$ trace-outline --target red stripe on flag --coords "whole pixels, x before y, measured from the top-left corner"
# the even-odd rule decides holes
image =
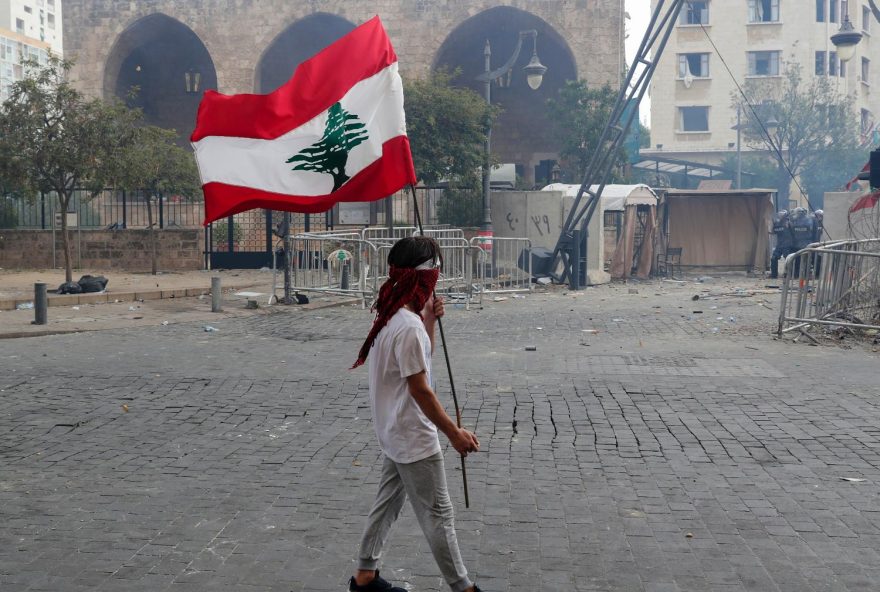
[[[205,225],[224,217],[255,208],[260,208],[307,213],[325,212],[338,202],[354,202],[373,201],[390,196],[403,187],[417,182],[412,162],[409,142],[407,136],[398,136],[387,141],[383,146],[383,156],[350,179],[334,193],[320,196],[302,196],[288,195],[220,183],[209,183],[203,186],[205,198]]]
[[[206,91],[199,107],[196,127],[190,140],[196,142],[208,136],[219,136],[270,139],[277,138],[318,116],[339,100],[357,83],[378,73],[397,61],[397,57],[378,15],[352,31],[297,67],[291,79],[281,87],[267,95],[247,94],[225,95],[212,90]]]
[[[851,191],[855,184],[859,181],[858,174],[845,185],[845,191]],[[860,172],[861,173],[866,172],[870,170],[870,161],[864,165]]]
[[[874,208],[880,200],[880,192],[875,192],[873,193],[867,194],[859,198],[849,209],[849,213],[853,213],[862,209]]]

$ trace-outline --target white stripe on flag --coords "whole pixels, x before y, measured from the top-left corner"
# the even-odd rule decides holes
[[[273,140],[216,136],[209,136],[193,144],[203,183],[219,182],[230,185],[248,187],[281,194],[311,196],[328,195],[333,187],[333,177],[328,174],[306,171],[294,171],[286,161],[322,138],[327,120],[326,112],[282,136]],[[340,101],[343,109],[357,116],[361,123],[365,123],[369,138],[350,152],[345,173],[351,177],[382,157],[382,145],[390,139],[406,134],[402,86],[397,62],[353,86]]]

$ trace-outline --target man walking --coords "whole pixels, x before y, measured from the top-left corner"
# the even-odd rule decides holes
[[[460,555],[454,524],[454,513],[448,491],[438,430],[444,433],[458,453],[463,455],[479,451],[479,443],[474,434],[458,427],[445,411],[432,388],[431,365],[436,320],[445,313],[442,301],[433,297],[441,262],[439,246],[432,238],[410,237],[398,241],[388,254],[389,278],[381,289],[375,306],[377,317],[360,351],[355,368],[369,359],[369,384],[373,421],[380,446],[385,456],[376,500],[370,513],[360,546],[357,571],[349,582],[351,592],[405,592],[379,577],[379,560],[392,527],[408,497],[443,576],[453,592],[481,592],[469,578]]]

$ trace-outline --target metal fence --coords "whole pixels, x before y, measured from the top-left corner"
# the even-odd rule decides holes
[[[814,244],[788,257],[785,264],[785,278],[783,282],[778,335],[795,332],[815,341],[808,331],[818,326],[844,327],[851,331],[862,329],[880,330],[880,239],[838,241]]]
[[[482,294],[524,292],[532,291],[531,241],[525,238],[475,237],[470,242],[474,268],[473,283],[479,290],[481,299]]]
[[[204,218],[204,209],[202,201],[193,201],[177,196],[162,196],[148,200],[148,193],[141,191],[119,191],[108,189],[93,197],[91,193],[83,190],[75,190],[67,213],[76,214],[76,227],[92,229],[105,228],[147,228],[150,224],[148,205],[152,205],[152,224],[158,228],[199,228]],[[33,199],[1,197],[3,215],[0,215],[0,227],[26,229],[52,229],[60,209],[56,193],[43,193]]]
[[[155,198],[150,202],[146,191],[124,191],[107,188],[96,196],[85,190],[76,190],[69,206],[69,213],[76,213],[79,226],[83,228],[147,228],[151,222],[146,205],[152,204],[152,224],[158,228],[200,228],[204,217],[204,206],[202,200],[191,200],[174,195]],[[6,197],[0,196],[0,228],[51,229],[59,206],[56,194],[52,192],[42,194],[32,199]],[[415,227],[416,219],[411,191],[407,189],[398,192],[388,198],[368,204],[366,217],[355,224],[377,227],[393,224],[396,228]],[[448,226],[449,211],[455,211],[463,204],[453,203],[442,188],[417,187],[415,191],[425,229]],[[334,210],[327,223],[346,224],[339,211]],[[318,222],[318,216],[313,216],[314,221]]]
[[[387,256],[393,245],[401,236],[410,236],[413,228],[401,227],[392,233],[383,228],[370,228],[359,231],[330,231],[319,233],[302,233],[291,236],[292,248],[290,260],[291,289],[296,292],[316,292],[357,297],[365,307],[373,303],[383,282],[388,278]],[[468,308],[473,304],[481,305],[483,293],[519,292],[532,290],[530,244],[529,239],[503,238],[466,240],[461,229],[432,229],[441,250],[444,265],[435,291],[453,301],[463,302]]]

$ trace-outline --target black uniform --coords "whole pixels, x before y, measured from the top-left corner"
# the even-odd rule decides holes
[[[793,240],[788,216],[776,218],[773,225],[772,230],[776,238],[776,244],[771,256],[771,278],[778,278],[778,262],[780,257],[785,257],[793,252],[792,246]]]

